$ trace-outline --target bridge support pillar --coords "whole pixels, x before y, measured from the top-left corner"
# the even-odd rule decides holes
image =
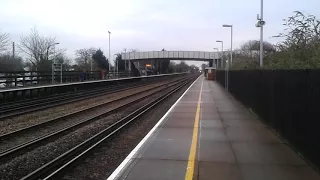
[[[209,60],[209,67],[213,67],[215,62],[214,58],[213,60]]]

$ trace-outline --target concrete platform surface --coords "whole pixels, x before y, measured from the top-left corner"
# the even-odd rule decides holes
[[[219,85],[215,82],[206,80],[201,76],[194,83],[132,152],[108,179],[145,180],[178,180],[183,179],[206,180],[315,180],[320,180],[320,176],[300,157],[257,119]]]

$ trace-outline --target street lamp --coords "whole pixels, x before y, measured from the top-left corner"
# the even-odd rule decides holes
[[[54,46],[59,44],[61,43],[52,43],[54,44],[50,44],[47,48],[47,60],[49,60],[49,50],[51,46],[52,46],[56,47]],[[54,51],[54,53],[55,53],[55,52]]]
[[[223,60],[224,56],[224,52],[223,41],[219,40],[215,41],[218,43],[221,43],[221,53],[222,51],[221,56],[221,62],[225,62]],[[227,79],[228,75],[227,66],[226,65],[228,61],[227,60],[224,64],[226,70],[225,71],[225,89],[227,89],[227,85],[228,81]]]
[[[261,0],[261,11],[260,18],[258,13],[257,18],[258,21],[256,25],[256,27],[259,27],[260,29],[260,66],[262,69],[263,65],[263,53],[264,55],[263,50],[263,27],[266,23],[263,19],[263,0]]]
[[[215,64],[216,69],[218,65],[218,59],[216,59],[214,60]],[[216,53],[219,53],[219,49],[217,48],[212,48],[218,52]],[[215,56],[214,55],[214,57],[215,57]]]
[[[229,70],[231,66],[232,68],[232,59],[233,61],[232,57],[233,51],[232,47],[233,43],[233,25],[229,25],[225,24],[221,26],[223,27],[232,29],[231,30],[231,43],[230,58],[230,63],[227,59],[226,64],[226,72],[225,85],[226,91],[228,91],[229,77],[228,79],[229,74]]]
[[[227,25],[225,24],[221,27],[231,28],[231,44],[230,59],[230,68],[232,65],[232,59],[233,61],[232,57],[233,49],[232,50],[233,42],[233,25]]]
[[[118,69],[118,65],[119,61],[118,63],[119,59],[117,61],[117,57],[116,56],[114,63],[115,61],[114,73],[117,72],[117,74],[116,78],[118,78],[118,72],[119,74]],[[113,54],[117,56],[119,54]]]
[[[109,37],[109,74],[111,69],[110,68],[111,59],[110,56],[111,58],[110,47],[110,37],[111,33],[112,32],[108,31]]]
[[[221,62],[223,62],[223,41],[219,40],[215,41],[218,43],[221,43],[222,44],[221,51],[221,60],[220,65],[221,67]]]
[[[54,44],[50,44],[47,48],[47,60],[49,60],[49,50],[52,45],[54,48],[54,55],[52,65],[52,84],[54,84],[54,80],[55,66],[55,45],[57,45],[60,43],[52,43]],[[61,76],[60,78],[61,84],[62,82],[62,68],[61,66],[60,73],[61,73],[60,76]]]
[[[218,67],[218,63],[219,63],[218,59],[215,59],[215,64],[216,62],[215,66]],[[217,51],[217,53],[219,53],[219,49],[218,48],[214,48],[212,49]]]

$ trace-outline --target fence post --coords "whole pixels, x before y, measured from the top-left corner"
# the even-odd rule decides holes
[[[17,84],[17,76],[15,72],[14,75],[14,80],[15,84],[14,82],[16,88]]]

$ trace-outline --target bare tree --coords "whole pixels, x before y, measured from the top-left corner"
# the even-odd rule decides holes
[[[250,40],[240,46],[240,53],[245,56],[254,58],[258,56],[259,56],[260,48],[260,41],[254,40]],[[275,46],[270,43],[265,41],[263,42],[264,54],[275,52]]]
[[[136,52],[140,51],[136,48],[134,49],[130,49],[129,52]]]
[[[8,33],[2,32],[0,30],[0,52],[5,51],[8,45],[9,45],[10,37]]]
[[[240,49],[236,50],[233,52],[234,58],[233,68],[236,69],[241,69],[245,68],[254,69],[259,67],[258,60],[259,62],[260,46],[260,41],[254,40],[249,40],[240,46]],[[264,51],[264,57],[266,57],[270,55],[271,54],[275,53],[276,49],[274,45],[268,42],[264,41],[263,43]]]
[[[76,57],[77,55],[76,61],[78,65],[79,66],[83,68],[88,71],[89,69],[89,64],[91,60],[92,62],[92,55],[96,52],[95,48],[90,48],[88,49],[84,48],[82,49],[76,50]]]
[[[274,37],[280,37],[284,38],[284,41],[278,44],[278,50],[281,54],[278,53],[282,60],[282,64],[286,64],[287,67],[292,68],[320,68],[319,58],[320,60],[320,19],[318,19],[313,15],[308,14],[297,11],[295,11],[293,16],[287,18],[283,20],[285,28],[284,32]]]
[[[65,49],[54,49],[54,46],[56,42],[54,37],[47,37],[41,36],[35,27],[33,27],[27,36],[22,35],[20,38],[20,42],[18,46],[21,51],[30,57],[29,60],[37,69],[40,63],[40,61],[46,61],[51,60],[56,57],[62,55],[65,51]]]

